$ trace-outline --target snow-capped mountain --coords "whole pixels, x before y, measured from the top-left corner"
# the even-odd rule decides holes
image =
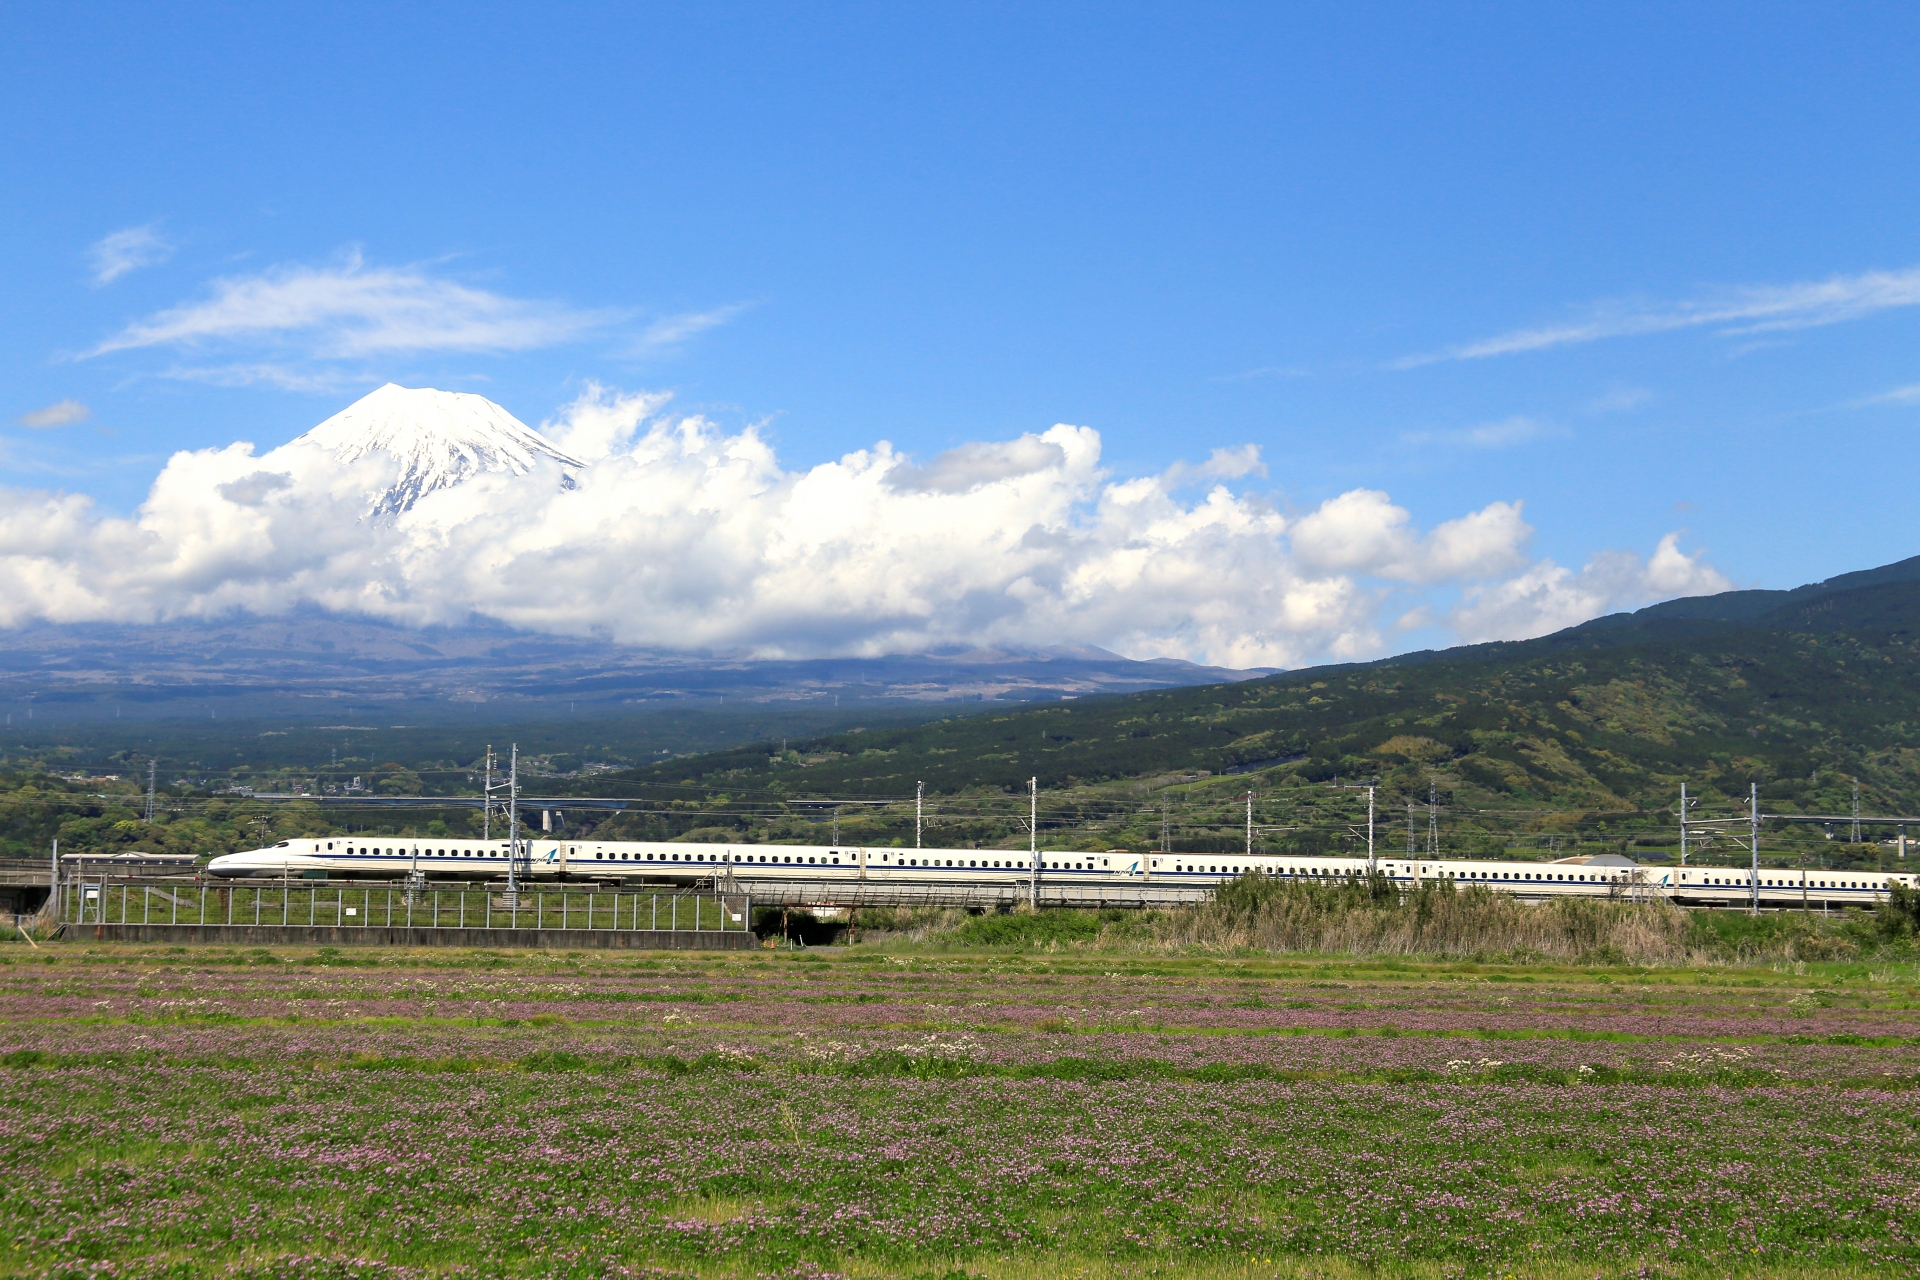
[[[326,450],[341,464],[350,464],[375,453],[389,454],[399,469],[395,480],[382,492],[373,495],[372,515],[391,515],[408,510],[426,494],[454,486],[482,472],[531,473],[543,460],[560,465],[562,488],[573,488],[576,473],[586,464],[562,451],[500,406],[479,395],[424,388],[408,389],[389,382],[310,430],[296,441]]]

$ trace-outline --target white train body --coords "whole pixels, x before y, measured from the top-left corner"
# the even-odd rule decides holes
[[[516,874],[526,879],[681,884],[729,875],[750,891],[753,882],[879,882],[997,885],[1024,884],[1032,873],[1032,856],[1024,851],[555,840],[523,840]],[[1379,872],[1404,888],[1442,879],[1526,898],[1611,897],[1639,891],[1685,903],[1737,905],[1750,901],[1750,873],[1737,868],[1610,865],[1597,861],[1529,862],[1385,858],[1379,860]],[[207,872],[217,878],[273,878],[494,880],[507,876],[508,842],[368,835],[287,840],[266,848],[214,857]],[[1254,870],[1280,878],[1336,883],[1368,872],[1365,858],[1043,851],[1040,873],[1044,882],[1123,885],[1144,882],[1212,887]],[[1920,876],[1877,872],[1761,870],[1758,878],[1760,903],[1774,907],[1882,902],[1893,883],[1915,888]]]

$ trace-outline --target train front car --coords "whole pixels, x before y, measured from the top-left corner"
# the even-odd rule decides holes
[[[215,856],[207,865],[207,875],[224,879],[249,878],[297,878],[309,872],[326,872],[327,862],[315,854],[313,841],[281,841],[274,846]]]

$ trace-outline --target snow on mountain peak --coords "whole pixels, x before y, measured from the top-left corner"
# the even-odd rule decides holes
[[[374,495],[373,515],[399,514],[435,490],[452,487],[483,471],[527,475],[545,458],[562,466],[562,487],[571,488],[584,463],[564,452],[500,406],[479,395],[424,388],[408,389],[389,382],[311,429],[295,441],[325,449],[341,464],[350,464],[376,452],[390,455],[400,467],[398,477],[384,492]]]

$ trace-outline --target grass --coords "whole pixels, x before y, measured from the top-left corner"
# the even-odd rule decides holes
[[[1116,955],[1001,949],[670,955],[116,948],[67,946],[0,957],[0,1275],[166,1276],[1241,1277],[1867,1276],[1911,1271],[1920,1256],[1906,1229],[1920,1203],[1920,973],[1911,965],[1690,969],[1308,956]]]

